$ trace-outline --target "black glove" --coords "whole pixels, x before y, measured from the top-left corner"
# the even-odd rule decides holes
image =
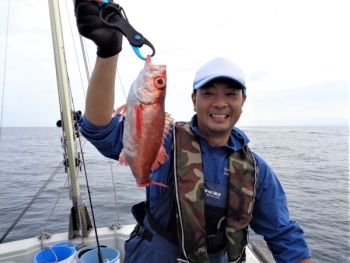
[[[75,7],[75,15],[76,17],[78,30],[81,35],[93,41],[97,46],[97,55],[103,58],[111,57],[119,53],[122,49],[122,42],[123,36],[121,32],[117,30],[106,27],[101,21],[99,16],[100,10],[96,2],[87,2],[76,0]],[[112,18],[111,16],[111,22],[113,22]]]

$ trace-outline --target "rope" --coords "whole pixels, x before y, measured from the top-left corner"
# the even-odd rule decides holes
[[[122,226],[122,224],[120,223],[115,223],[110,226],[109,227],[110,230],[114,230],[115,234],[115,239],[118,240],[118,235],[117,230],[119,230]]]
[[[5,83],[6,73],[7,55],[7,47],[8,37],[9,19],[10,1],[11,0],[8,0],[8,7],[7,18],[6,33],[5,50],[4,66],[3,81],[3,87],[1,109],[0,126],[0,140],[1,142],[2,125],[3,113],[4,99]]]
[[[41,242],[41,251],[44,247],[43,242],[44,239],[49,239],[52,235],[52,234],[44,232],[41,232],[43,233],[39,234],[38,238]]]
[[[50,262],[51,263],[57,263],[58,262],[58,258],[54,250],[50,247],[46,247],[43,249],[47,249],[50,250],[53,254],[55,258],[55,261],[54,262]],[[46,261],[42,260],[38,260],[38,262],[47,263],[49,262]]]
[[[46,187],[52,180],[54,177],[58,172],[62,166],[63,164],[63,160],[60,164],[41,188],[29,203],[27,206],[18,217],[11,226],[2,237],[0,240],[0,244],[5,239],[8,234],[15,226],[22,217],[34,202]]]

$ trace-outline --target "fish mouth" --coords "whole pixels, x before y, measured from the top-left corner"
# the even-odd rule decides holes
[[[210,117],[218,119],[225,119],[229,117],[229,115],[227,114],[210,114]]]
[[[146,62],[145,64],[149,64],[147,65],[152,64],[152,60],[150,55],[147,55]]]

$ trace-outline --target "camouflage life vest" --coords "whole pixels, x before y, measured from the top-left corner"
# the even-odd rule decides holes
[[[183,255],[184,259],[179,259],[179,262],[199,262],[204,263],[209,262],[206,240],[207,237],[204,206],[204,178],[200,146],[188,123],[182,122],[176,122],[174,132],[174,143],[176,158],[174,158],[175,176],[174,175],[177,207],[177,232],[180,248]],[[258,170],[254,159],[247,145],[241,150],[231,154],[229,157],[229,187],[225,233],[228,258],[230,262],[245,262],[245,249],[248,239],[248,226],[251,220],[251,216],[255,195]]]

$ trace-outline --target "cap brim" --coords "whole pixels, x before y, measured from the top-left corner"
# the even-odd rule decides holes
[[[244,84],[237,80],[237,79],[230,76],[224,75],[213,75],[211,76],[206,78],[193,85],[193,90],[198,90],[196,89],[200,88],[212,80],[218,78],[224,78],[232,80],[241,85],[243,90],[247,89],[246,88]]]

